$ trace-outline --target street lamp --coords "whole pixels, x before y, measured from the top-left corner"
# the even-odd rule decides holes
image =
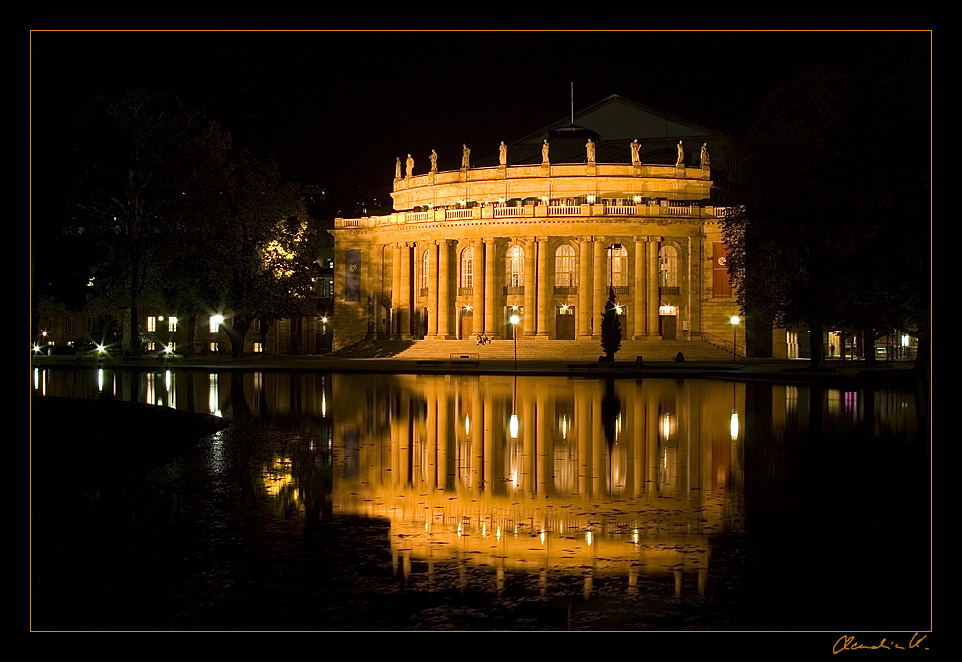
[[[520,317],[515,311],[509,318],[510,323],[513,325],[514,351],[514,366],[515,372],[517,369],[517,326],[520,321]]]
[[[740,320],[739,316],[735,315],[730,318],[730,322],[733,327],[733,362],[735,362],[737,357],[737,330]]]

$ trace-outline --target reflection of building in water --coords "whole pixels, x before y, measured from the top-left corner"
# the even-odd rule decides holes
[[[392,546],[398,559],[479,564],[507,570],[579,570],[626,575],[635,583],[637,576],[694,571],[703,589],[709,554],[707,537],[740,525],[740,434],[732,434],[732,409],[740,406],[731,384],[685,381],[601,381],[499,376],[386,376],[359,402],[351,378],[335,376],[333,400],[354,405],[339,411],[334,427],[335,464],[332,503],[334,512],[386,517],[392,522]]]

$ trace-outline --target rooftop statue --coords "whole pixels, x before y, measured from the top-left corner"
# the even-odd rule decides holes
[[[431,166],[431,172],[437,172],[437,156],[436,151],[432,149],[431,153],[429,157]]]
[[[640,164],[640,144],[635,138],[630,145],[631,151],[631,160],[632,164]]]
[[[589,138],[586,144],[587,158],[588,163],[594,163],[596,154],[595,153],[595,145],[593,141]]]
[[[677,155],[676,167],[680,167],[684,165],[684,161],[685,155],[683,145],[683,141],[679,141],[677,147],[678,157]]]
[[[542,163],[549,163],[549,144],[546,138],[543,143],[542,150]]]
[[[400,158],[398,157],[396,161],[395,174],[395,179],[397,180],[401,179],[401,167]]]
[[[502,166],[506,165],[507,157],[507,147],[502,140],[499,147],[499,164]]]
[[[702,168],[710,166],[710,157],[707,148],[707,143],[703,143],[701,149],[700,160],[700,164]]]
[[[470,168],[469,162],[470,164],[470,149],[463,143],[462,154],[462,163],[461,167],[465,169]]]
[[[408,153],[406,163],[406,177],[410,178],[413,175],[414,161],[411,155]]]

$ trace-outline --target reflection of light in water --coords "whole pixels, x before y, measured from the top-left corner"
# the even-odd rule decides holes
[[[466,414],[465,417],[464,431],[466,437],[470,435],[470,416]]]
[[[223,416],[219,409],[218,376],[215,372],[209,375],[210,382],[209,395],[209,408],[211,413],[217,416]]]
[[[670,414],[665,414],[662,419],[662,435],[665,440],[669,439],[673,433],[675,428],[675,422]]]
[[[739,432],[739,420],[737,411],[733,409],[732,411],[730,423],[730,436],[733,441],[737,440]]]
[[[586,532],[585,537],[586,543],[589,547],[592,543],[592,533],[590,530]]]
[[[263,476],[264,487],[268,495],[272,497],[278,497],[284,489],[289,486],[293,486],[294,480],[291,469],[292,464],[290,458],[276,458],[271,466],[264,471]],[[293,501],[297,502],[297,490],[290,490],[290,495]]]
[[[153,373],[147,373],[145,376],[146,380],[145,401],[148,404],[162,404],[157,402],[157,397],[155,381],[156,375]]]
[[[510,418],[509,426],[509,430],[511,438],[517,439],[519,430],[519,420],[517,414],[512,414]]]

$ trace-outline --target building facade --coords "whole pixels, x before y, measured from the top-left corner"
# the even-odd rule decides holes
[[[731,336],[730,317],[739,311],[728,278],[718,210],[713,206],[710,158],[702,144],[698,166],[688,165],[687,145],[679,139],[674,164],[643,164],[638,140],[602,141],[596,132],[571,125],[549,133],[540,145],[500,145],[495,158],[474,168],[466,145],[460,170],[438,171],[433,153],[428,173],[416,174],[410,156],[403,175],[399,158],[393,188],[394,211],[388,215],[335,220],[335,350],[366,338],[392,337],[433,341],[470,338],[482,334],[492,339],[510,339],[516,334],[546,340],[601,340],[601,317],[610,292],[616,296],[625,339],[688,339]],[[553,162],[558,153],[565,162]]]

